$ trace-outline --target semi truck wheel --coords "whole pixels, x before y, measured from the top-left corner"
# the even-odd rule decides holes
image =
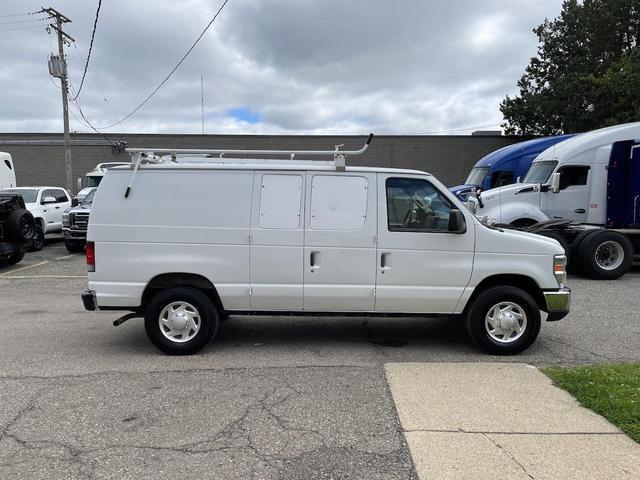
[[[17,243],[25,243],[30,241],[33,237],[35,233],[35,221],[33,216],[27,209],[16,209],[9,213],[7,220],[7,226],[10,238]]]
[[[212,301],[202,291],[189,287],[173,287],[157,293],[150,301],[145,311],[145,329],[148,336],[154,345],[167,354],[176,355],[187,355],[194,354],[208,344],[217,332],[219,321],[219,315]]]
[[[525,291],[517,287],[505,286],[496,286],[481,292],[474,300],[468,311],[466,318],[467,331],[472,340],[481,348],[488,353],[498,355],[511,355],[519,353],[526,349],[534,342],[538,335],[541,327],[541,320],[540,311],[534,299]]]
[[[631,267],[633,259],[633,246],[628,238],[617,232],[605,230],[599,230],[593,232],[585,237],[578,247],[578,259],[583,272],[591,278],[601,280],[609,280],[616,279],[628,272]]]

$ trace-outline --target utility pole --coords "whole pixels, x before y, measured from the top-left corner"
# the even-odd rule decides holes
[[[201,112],[202,132],[203,136],[205,132],[204,125],[204,95],[203,76],[201,72]]]
[[[66,62],[64,54],[64,43],[75,42],[75,40],[63,30],[63,24],[72,22],[69,18],[54,9],[50,7],[48,8],[42,8],[42,12],[49,14],[51,18],[55,19],[55,24],[48,25],[57,32],[58,39],[59,55],[57,59],[52,55],[49,61],[49,70],[51,75],[60,78],[62,96],[63,110],[65,160],[66,187],[69,192],[73,191],[72,164],[70,145],[69,124],[68,99],[68,82]]]

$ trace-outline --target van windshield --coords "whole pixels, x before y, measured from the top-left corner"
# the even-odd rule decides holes
[[[95,187],[99,186],[99,184],[103,177],[101,176],[87,176],[85,182],[85,186],[88,187]]]
[[[547,182],[550,176],[553,172],[558,163],[557,161],[543,161],[541,162],[534,162],[527,173],[522,182],[526,183],[543,184]]]
[[[470,172],[469,176],[465,182],[466,185],[482,185],[484,179],[489,171],[489,167],[474,167]]]
[[[17,194],[22,196],[25,203],[35,203],[37,199],[38,189],[6,189],[2,191],[10,193]]]

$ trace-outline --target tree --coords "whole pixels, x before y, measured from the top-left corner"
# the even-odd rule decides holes
[[[585,0],[580,3],[576,0],[565,0],[560,16],[552,21],[548,20],[533,30],[540,43],[536,57],[532,58],[518,84],[520,94],[514,97],[506,96],[499,107],[506,121],[503,125],[507,134],[528,135],[546,135],[586,131],[619,123],[640,120],[640,2],[636,0]]]

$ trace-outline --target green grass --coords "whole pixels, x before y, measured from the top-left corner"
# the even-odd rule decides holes
[[[640,364],[624,364],[622,365],[599,365],[569,368],[546,368],[542,371],[550,377],[555,385],[566,390],[574,396],[582,406],[588,408],[605,417],[640,444]]]

